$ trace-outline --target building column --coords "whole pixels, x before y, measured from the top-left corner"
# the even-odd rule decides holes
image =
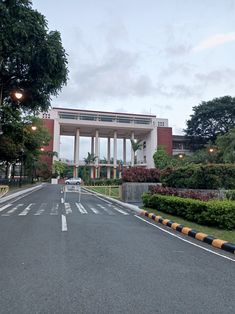
[[[113,152],[114,159],[113,172],[113,179],[116,179],[117,163],[117,131],[114,131],[114,137]]]
[[[131,164],[132,168],[134,165],[134,161],[135,157],[134,155],[134,151],[131,146]],[[134,131],[132,131],[131,135],[131,139],[134,140]]]
[[[126,138],[123,138],[123,165],[127,166],[126,165]]]
[[[110,146],[111,148],[110,143],[110,137],[108,137],[107,142],[107,164],[108,162],[109,166],[107,166],[107,178],[110,179]]]
[[[79,152],[80,136],[80,130],[78,129],[76,129],[76,131],[74,139],[74,170],[73,175],[74,177],[78,177],[79,158]]]
[[[54,126],[53,143],[53,151],[57,153],[58,154],[58,158],[57,156],[53,156],[53,161],[56,160],[58,160],[60,152],[60,125],[59,123],[55,118],[54,122]]]
[[[95,132],[95,156],[97,157],[95,163],[95,178],[98,178],[99,174],[99,168],[98,170],[99,164],[99,132],[97,129]]]
[[[91,154],[94,155],[94,137],[91,137]],[[90,178],[93,179],[94,177],[94,171],[95,167],[94,166],[90,166]]]

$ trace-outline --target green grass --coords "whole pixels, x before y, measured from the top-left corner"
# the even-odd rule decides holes
[[[120,199],[119,190],[119,186],[90,186],[85,188],[95,192],[111,197],[116,199]]]
[[[142,208],[150,213],[153,213],[160,216],[164,218],[191,228],[200,232],[202,232],[220,239],[223,240],[231,242],[235,244],[235,230],[228,230],[220,229],[213,227],[209,227],[205,226],[195,223],[191,222],[180,217],[175,216],[158,211],[150,208]]]

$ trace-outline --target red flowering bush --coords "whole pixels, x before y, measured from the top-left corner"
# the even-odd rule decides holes
[[[205,193],[201,193],[203,192],[189,190],[183,191],[181,191],[175,188],[169,187],[155,186],[151,186],[150,185],[149,190],[151,193],[152,194],[171,195],[180,197],[185,198],[197,199],[203,201],[208,201],[212,199],[216,198],[216,194],[211,192]]]
[[[159,182],[161,173],[159,169],[155,169],[155,168],[148,169],[140,167],[133,167],[125,169],[124,170],[122,176],[123,183],[124,182]]]

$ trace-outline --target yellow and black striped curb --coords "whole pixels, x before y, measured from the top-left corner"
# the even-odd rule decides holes
[[[168,219],[165,219],[152,213],[148,213],[147,211],[143,210],[140,214],[152,219],[157,222],[169,227],[184,234],[201,241],[211,245],[217,248],[219,248],[229,252],[235,254],[235,244],[210,236],[204,233],[200,232],[197,231],[182,225],[172,221]]]

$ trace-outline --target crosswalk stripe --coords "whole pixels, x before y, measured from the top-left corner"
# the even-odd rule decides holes
[[[130,215],[128,213],[120,209],[115,206],[112,206],[113,209],[119,212],[124,215]]]
[[[42,203],[37,211],[34,215],[37,216],[41,215],[45,210],[47,205],[47,203]]]
[[[99,214],[99,211],[94,208],[90,207],[90,208],[95,214]]]
[[[13,208],[6,213],[4,214],[1,215],[3,216],[9,216],[15,212],[18,208],[24,205],[25,204],[19,204]]]
[[[97,204],[97,206],[99,206],[101,208],[110,215],[116,215],[114,213],[102,205],[101,204]]]
[[[28,214],[31,209],[31,206],[35,205],[35,203],[32,203],[28,205],[19,215],[20,216],[24,216]]]
[[[68,214],[72,213],[72,211],[70,203],[64,203],[65,207],[65,211],[67,215]]]
[[[81,203],[75,203],[77,207],[81,214],[87,214],[87,210],[83,207]]]
[[[53,203],[53,206],[51,210],[50,215],[58,215],[58,211],[59,205],[58,203]]]
[[[0,208],[0,212],[7,208],[11,206],[13,204],[8,204],[4,205],[4,206]]]

